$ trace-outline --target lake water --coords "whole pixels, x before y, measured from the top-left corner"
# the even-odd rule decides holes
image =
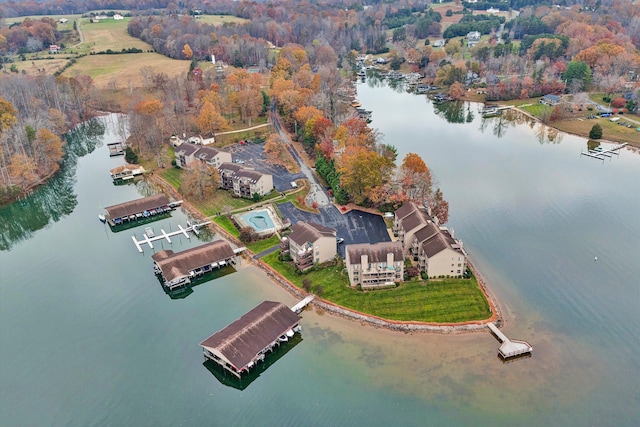
[[[506,318],[505,332],[512,338],[528,340],[534,347],[533,357],[504,364],[497,357],[498,342],[487,332],[462,335],[401,334],[370,328],[309,309],[302,314],[303,340],[242,391],[223,384],[205,368],[199,342],[267,298],[293,304],[295,300],[253,266],[241,266],[237,272],[199,285],[184,299],[170,299],[153,274],[150,249],[139,255],[130,238],[142,234],[144,227],[113,233],[96,219],[102,207],[150,194],[153,190],[143,183],[113,187],[107,170],[122,163],[122,158],[110,158],[104,144],[118,139],[114,116],[104,120],[105,136],[79,135],[72,144],[74,155],[58,178],[26,199],[0,211],[0,425],[40,425],[225,425],[357,426],[364,425],[606,425],[640,425],[639,341],[640,275],[640,156],[628,150],[605,162],[578,156],[587,141],[571,136],[551,135],[525,123],[495,127],[497,118],[483,123],[474,104],[465,106],[463,123],[448,123],[463,116],[458,112],[437,113],[425,96],[416,96],[384,87],[359,86],[359,101],[373,112],[373,123],[399,151],[399,163],[407,152],[418,152],[431,168],[450,203],[450,222],[500,301]],[[186,214],[178,210],[169,218],[151,224],[157,232],[186,224]],[[171,246],[159,244],[156,249],[182,250],[202,243],[178,237]]]

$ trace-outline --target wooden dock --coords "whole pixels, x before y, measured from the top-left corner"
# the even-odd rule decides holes
[[[139,252],[143,254],[143,244],[147,244],[152,249],[154,248],[153,243],[155,241],[166,239],[170,245],[172,242],[171,237],[183,234],[188,240],[190,237],[189,232],[193,232],[195,235],[199,235],[199,228],[203,227],[211,223],[211,221],[191,225],[184,229],[181,225],[178,225],[179,230],[167,233],[164,229],[159,230],[161,234],[149,236],[145,232],[142,239],[138,240],[134,234],[132,237],[133,242]]]
[[[531,353],[532,349],[531,345],[525,341],[511,340],[505,335],[492,323],[488,323],[487,325],[491,331],[502,343],[499,349],[500,356],[504,359],[512,358],[526,354]]]
[[[126,154],[125,153],[125,147],[123,143],[121,142],[117,142],[113,143],[109,143],[107,144],[109,151],[110,158],[111,157],[118,156]]]
[[[611,158],[614,155],[619,156],[619,151],[623,148],[629,144],[627,143],[623,143],[608,149],[597,149],[591,150],[590,148],[587,152],[581,151],[581,156],[584,155],[593,158],[599,159],[603,161],[607,158]]]

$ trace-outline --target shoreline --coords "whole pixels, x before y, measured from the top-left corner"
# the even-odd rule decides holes
[[[459,334],[483,331],[487,329],[487,323],[493,322],[500,328],[505,322],[500,305],[488,286],[486,281],[469,259],[468,266],[476,278],[479,286],[488,303],[492,315],[486,319],[455,323],[437,323],[398,321],[386,319],[340,306],[317,296],[311,303],[318,308],[335,316],[354,322],[358,322],[363,325],[375,328],[382,328],[392,331],[408,333],[416,332],[446,334]],[[301,299],[311,294],[305,292],[290,282],[278,272],[262,261],[247,255],[242,256],[250,264],[255,266],[268,276],[272,283],[282,288],[294,297]],[[155,173],[150,173],[148,177],[150,181],[158,185],[176,199],[183,198],[169,183]],[[209,219],[188,201],[184,201],[182,205],[194,218]],[[238,244],[243,245],[238,240],[213,222],[209,226],[213,227],[215,231],[226,239]],[[247,249],[247,252],[254,253]]]

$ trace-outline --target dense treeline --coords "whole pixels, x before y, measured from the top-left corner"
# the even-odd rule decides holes
[[[450,38],[458,36],[463,36],[472,31],[477,31],[483,34],[488,34],[497,29],[501,24],[505,22],[505,18],[491,15],[475,15],[465,14],[458,24],[453,24],[446,29],[443,34],[443,38]]]
[[[60,39],[60,34],[57,29],[57,22],[53,19],[46,16],[41,19],[36,19],[26,18],[19,24],[12,25],[4,28],[0,28],[0,54],[4,55],[10,52],[19,54],[39,51],[50,44],[54,44]]]
[[[94,10],[103,10],[107,9],[116,10],[144,10],[166,8],[171,1],[169,0],[62,0],[40,1],[9,1],[0,3],[0,16],[9,17],[36,15],[80,14]]]
[[[9,76],[0,78],[0,117],[2,121],[0,128],[0,204],[5,202],[26,189],[49,177],[57,171],[64,154],[63,149],[64,143],[60,136],[68,130],[68,126],[87,118],[87,104],[91,83],[89,78],[66,78]]]

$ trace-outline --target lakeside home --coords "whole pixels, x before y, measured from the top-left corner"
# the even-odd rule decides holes
[[[431,217],[428,211],[412,202],[408,202],[395,212],[393,231],[398,237],[402,245],[404,253],[413,257],[417,261],[420,268],[429,278],[435,278],[443,276],[459,277],[465,274],[467,266],[467,256],[462,243],[454,238],[454,231],[439,225],[437,217]]]
[[[176,164],[181,168],[187,168],[194,162],[198,160],[210,166],[218,168],[223,163],[232,161],[232,157],[230,153],[218,149],[214,147],[199,145],[189,142],[185,142],[176,147],[175,152]]]
[[[217,268],[221,268],[229,264],[235,264],[236,254],[228,242],[224,240],[219,240],[177,253],[175,253],[171,250],[162,250],[151,256],[154,261],[154,271],[163,278],[164,286],[170,290],[189,285],[193,279]]]
[[[236,163],[224,162],[218,168],[220,175],[220,187],[224,189],[233,190],[234,195],[245,198],[251,198],[255,195],[263,196],[269,193],[273,188],[273,175],[262,173],[257,171],[252,168],[246,167]]]
[[[295,224],[291,227],[292,232],[289,236],[284,238],[281,247],[281,253],[289,253],[297,268],[302,271],[307,270],[315,265],[329,261],[334,258],[337,253],[337,249],[336,230],[316,223],[300,221]]]
[[[212,335],[200,343],[206,359],[213,361],[235,376],[240,378],[258,363],[264,360],[266,355],[282,342],[286,341],[300,331],[299,322],[301,318],[283,303],[265,301],[226,327]]]
[[[404,257],[401,242],[382,242],[373,244],[357,244],[347,245],[345,249],[346,254],[345,261],[351,287],[359,285],[364,289],[376,289],[386,287],[392,287],[403,281],[404,271]]]

